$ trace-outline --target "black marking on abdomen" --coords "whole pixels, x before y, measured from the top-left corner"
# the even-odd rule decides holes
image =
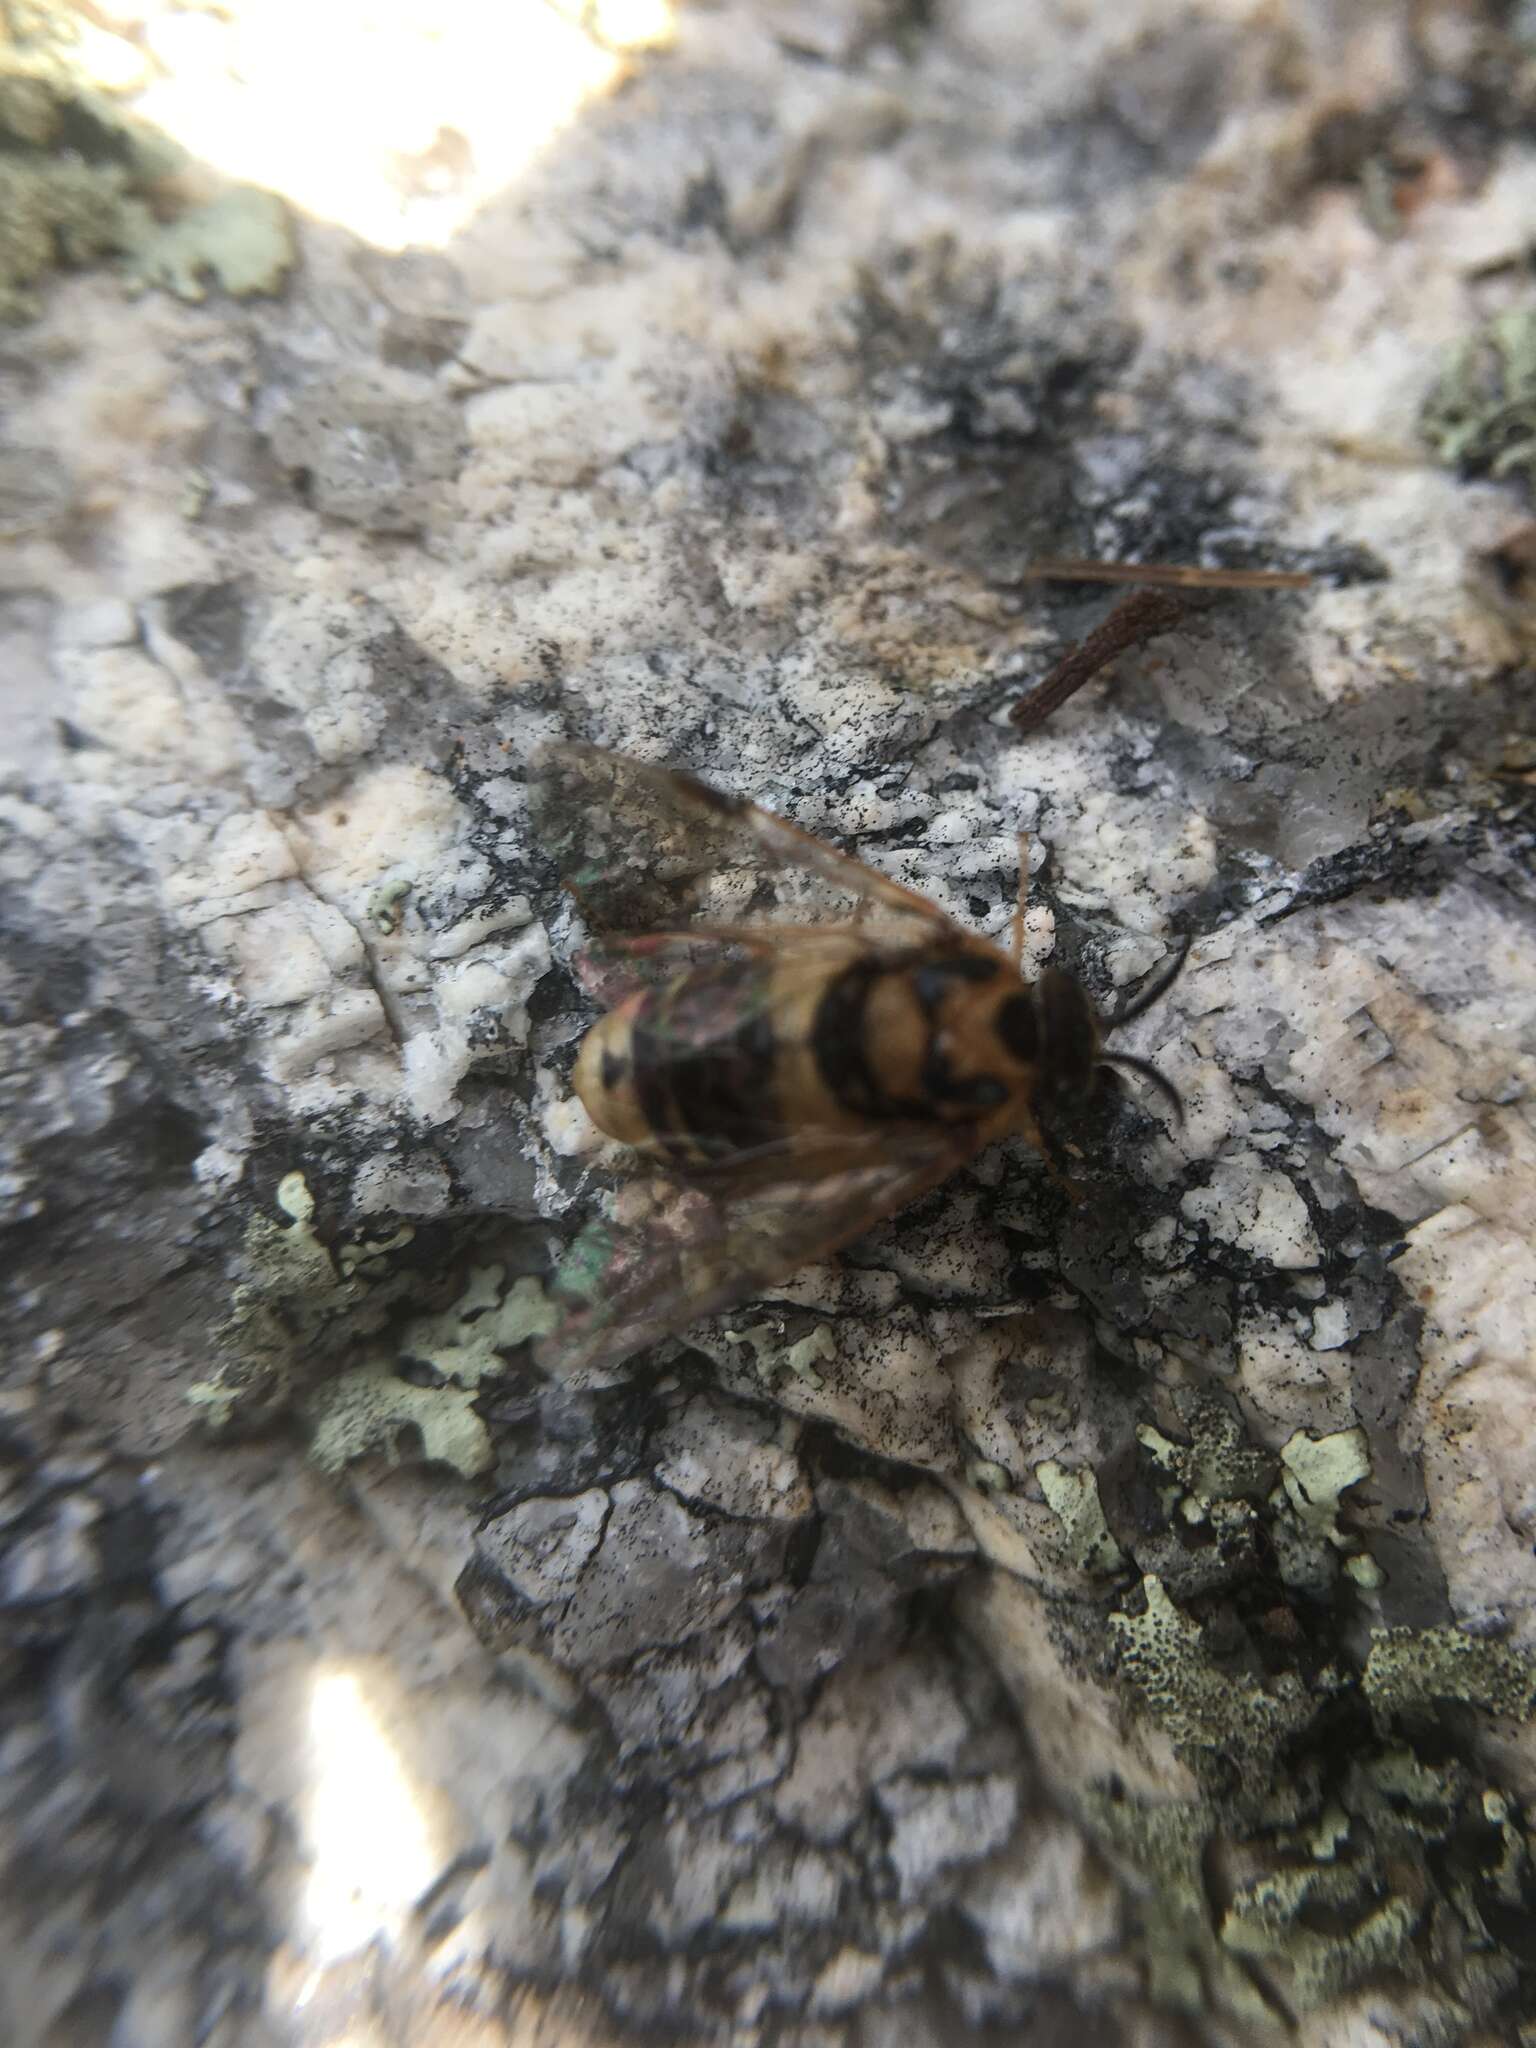
[[[864,1038],[865,1014],[871,990],[885,970],[868,960],[850,963],[829,983],[817,1006],[812,1024],[811,1047],[820,1077],[839,1106],[851,1113],[874,1118],[894,1114],[869,1065]]]
[[[630,1059],[637,1103],[651,1134],[664,1144],[671,1137],[671,1104],[667,1076],[669,1059],[663,1019],[658,1015],[664,1008],[666,990],[648,990],[633,1014],[630,1039]]]
[[[604,1044],[600,1067],[600,1077],[601,1085],[605,1091],[611,1093],[623,1083],[629,1071],[629,1061],[621,1054],[616,1052],[611,1045]]]
[[[844,968],[828,986],[816,1009],[811,1032],[811,1047],[821,1079],[841,1108],[850,1113],[876,1120],[933,1120],[932,1105],[895,1096],[885,1091],[870,1060],[866,1034],[867,1006],[875,984],[887,974],[901,971],[866,959]]]
[[[632,1036],[635,1083],[640,1105],[654,1136],[678,1159],[723,1159],[782,1135],[775,1082],[777,1043],[767,999],[767,977],[734,964],[726,968],[685,976],[659,992],[641,1008]]]
[[[705,1152],[729,1154],[760,1145],[779,1132],[775,1084],[776,1039],[771,1016],[759,1000],[723,1035],[710,1039],[674,1062],[670,1078],[676,1128]]]

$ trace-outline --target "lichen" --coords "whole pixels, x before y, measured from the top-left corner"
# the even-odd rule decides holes
[[[1149,1977],[1165,2000],[1200,2010],[1199,1983],[1215,1983],[1234,2012],[1260,1988],[1272,2000],[1251,2021],[1308,2012],[1386,1971],[1442,2000],[1447,2043],[1507,2005],[1521,1982],[1518,1956],[1507,1935],[1536,1908],[1536,1840],[1518,1800],[1455,1756],[1419,1753],[1394,1717],[1416,1734],[1444,1700],[1526,1718],[1536,1709],[1536,1658],[1450,1629],[1376,1631],[1366,1668],[1356,1677],[1331,1667],[1259,1680],[1217,1662],[1208,1632],[1148,1575],[1144,1612],[1111,1614],[1118,1678],[1130,1697],[1172,1740],[1207,1788],[1201,1799],[1153,1807],[1097,1791],[1082,1815],[1102,1843],[1150,1887],[1143,1929]],[[1341,1488],[1363,1477],[1364,1447],[1343,1431],[1333,1439],[1291,1441],[1287,1472],[1309,1475],[1300,1509],[1329,1523]],[[1234,1879],[1220,1913],[1212,1916],[1205,1874],[1213,1850]]]
[[[1317,1437],[1306,1431],[1298,1431],[1280,1448],[1284,1492],[1298,1520],[1308,1532],[1340,1549],[1348,1540],[1338,1527],[1339,1500],[1344,1492],[1368,1477],[1371,1469],[1366,1433],[1359,1427]]]
[[[502,1366],[501,1352],[553,1330],[559,1317],[538,1279],[521,1278],[502,1294],[503,1268],[494,1265],[473,1270],[462,1296],[446,1312],[409,1323],[400,1341],[401,1356],[421,1363],[471,1388]]]
[[[327,1384],[311,1401],[308,1412],[312,1430],[310,1456],[321,1469],[332,1473],[371,1453],[382,1452],[392,1464],[402,1461],[406,1432],[415,1431],[425,1461],[446,1463],[471,1478],[493,1465],[494,1451],[486,1424],[472,1411],[473,1391],[452,1385],[423,1386],[402,1380],[389,1364],[381,1362],[353,1369]]]
[[[1011,1491],[1012,1482],[1009,1474],[1004,1466],[994,1460],[976,1459],[967,1468],[966,1476],[969,1484],[981,1492],[1002,1494]]]
[[[1372,1562],[1351,1547],[1357,1540],[1339,1521],[1341,1495],[1370,1474],[1365,1432],[1355,1428],[1320,1437],[1298,1430],[1276,1456],[1250,1443],[1234,1410],[1208,1391],[1191,1391],[1178,1399],[1189,1441],[1180,1443],[1148,1423],[1135,1432],[1147,1460],[1167,1481],[1154,1479],[1165,1520],[1173,1531],[1160,1545],[1148,1538],[1137,1549],[1144,1570],[1153,1570],[1180,1596],[1202,1591],[1219,1578],[1240,1577],[1251,1569],[1259,1534],[1278,1564],[1282,1583],[1293,1592],[1327,1598],[1342,1568],[1366,1591],[1381,1578]],[[1179,1523],[1211,1539],[1192,1551],[1177,1532]]]
[[[380,934],[390,935],[399,927],[401,913],[400,906],[410,893],[412,885],[408,879],[395,878],[380,885],[371,895],[368,905],[368,917]]]
[[[314,1230],[315,1202],[302,1173],[290,1172],[280,1179],[272,1200],[287,1221],[281,1224],[265,1213],[254,1215],[247,1227],[242,1257],[247,1276],[234,1288],[228,1315],[216,1333],[219,1362],[209,1378],[188,1389],[187,1399],[201,1410],[206,1424],[214,1433],[262,1424],[284,1406],[290,1394],[295,1361],[364,1295],[368,1280],[354,1269],[345,1271]]]
[[[1112,1858],[1134,1874],[1140,1896],[1141,1946],[1146,1965],[1148,1993],[1155,2003],[1202,2016],[1210,2010],[1212,1991],[1223,2005],[1259,2031],[1275,2026],[1280,2016],[1238,1961],[1213,1940],[1202,1863],[1216,1824],[1215,1813],[1202,1802],[1148,1802],[1127,1798],[1116,1787],[1091,1789],[1082,1818]]]
[[[510,1346],[548,1326],[554,1317],[535,1281],[521,1281],[501,1300],[499,1267],[474,1272],[459,1302],[443,1315],[414,1320],[384,1362],[356,1357],[418,1283],[415,1273],[395,1256],[413,1241],[414,1228],[406,1223],[384,1236],[327,1245],[316,1227],[316,1201],[302,1173],[290,1171],[275,1188],[272,1203],[286,1222],[260,1212],[248,1225],[242,1254],[245,1276],[233,1291],[229,1313],[217,1332],[218,1364],[209,1377],[188,1389],[186,1397],[215,1435],[263,1426],[295,1404],[323,1413],[326,1398],[314,1388],[333,1358],[346,1357],[353,1371],[391,1376],[401,1355],[471,1391],[496,1362],[495,1346]],[[342,1400],[351,1414],[361,1383]]]
[[[175,144],[119,107],[84,76],[74,60],[70,9],[36,9],[26,31],[0,37],[0,319],[22,319],[36,311],[35,287],[52,271],[119,255],[132,284],[161,286],[187,299],[203,298],[209,277],[235,295],[275,292],[294,259],[291,236],[283,203],[272,194],[238,186],[213,187]]]
[[[1124,1568],[1124,1555],[1107,1524],[1100,1499],[1096,1477],[1090,1467],[1073,1472],[1055,1460],[1045,1460],[1035,1467],[1035,1474],[1050,1509],[1060,1525],[1068,1554],[1080,1570],[1109,1575]]]
[[[233,187],[187,209],[173,220],[141,227],[123,242],[128,279],[139,288],[158,286],[188,301],[204,299],[209,281],[236,298],[277,292],[294,256],[286,209],[275,194],[248,187]]]
[[[1453,1627],[1419,1630],[1403,1628],[1375,1630],[1362,1682],[1367,1698],[1382,1712],[1395,1713],[1449,1699],[1496,1714],[1528,1719],[1536,1709],[1536,1657],[1498,1641],[1467,1635]]]
[[[323,1470],[335,1471],[360,1458],[380,1451],[394,1464],[408,1455],[407,1446],[415,1442],[424,1461],[447,1463],[469,1478],[490,1469],[495,1455],[490,1432],[473,1407],[482,1380],[503,1366],[502,1352],[552,1329],[557,1318],[540,1281],[522,1277],[503,1293],[504,1273],[500,1265],[473,1270],[461,1296],[447,1311],[410,1322],[399,1340],[397,1355],[364,1363],[321,1385],[304,1404],[311,1432],[310,1455]],[[406,1380],[398,1369],[401,1360],[429,1377]]]
[[[1148,1424],[1137,1429],[1138,1441],[1184,1490],[1204,1503],[1255,1496],[1268,1486],[1273,1461],[1246,1439],[1236,1415],[1216,1398],[1200,1393],[1182,1403],[1182,1419],[1189,1432],[1189,1444],[1177,1444]]]
[[[1187,1760],[1205,1772],[1216,1760],[1249,1772],[1269,1769],[1283,1740],[1310,1720],[1315,1707],[1300,1679],[1287,1672],[1272,1685],[1218,1669],[1207,1653],[1199,1625],[1179,1610],[1155,1575],[1142,1579],[1145,1607],[1141,1615],[1111,1614],[1110,1627],[1120,1642],[1119,1675]]]
[[[1468,338],[1454,351],[1431,389],[1422,413],[1423,437],[1442,462],[1469,475],[1520,476],[1529,490],[1536,482],[1536,310],[1516,309],[1504,312]]]
[[[1372,1868],[1333,1863],[1275,1871],[1238,1892],[1222,1919],[1219,1938],[1233,1954],[1283,1963],[1291,1975],[1294,2001],[1308,2010],[1343,1990],[1373,1966],[1400,1961],[1419,1916],[1408,1900],[1394,1897],[1372,1908],[1376,1873]],[[1318,1933],[1305,1924],[1308,1915],[1350,1922],[1343,1932]]]
[[[11,320],[27,317],[37,309],[32,287],[55,266],[82,264],[125,247],[130,237],[136,203],[130,198],[127,173],[118,165],[91,166],[71,160],[0,158],[0,318]]]
[[[764,1323],[723,1332],[727,1342],[746,1345],[752,1349],[756,1371],[765,1381],[772,1382],[783,1369],[815,1391],[824,1385],[823,1377],[815,1371],[815,1360],[836,1358],[836,1347],[830,1327],[824,1324],[817,1325],[810,1333],[786,1345],[781,1334],[772,1324]]]

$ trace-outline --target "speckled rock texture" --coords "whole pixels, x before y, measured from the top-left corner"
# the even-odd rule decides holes
[[[330,2043],[1094,2044],[1435,2048],[1536,2042],[1536,530],[1528,494],[1536,406],[1536,30],[1529,7],[1378,0],[688,2],[442,248],[389,250],[296,215],[296,269],[275,300],[129,298],[109,270],[56,277],[0,343],[0,1087],[4,1946],[0,2038],[27,2048],[317,2048]],[[1028,834],[1030,968],[1054,959],[1105,1002],[1194,936],[1185,974],[1125,1040],[1179,1086],[1184,1126],[1134,1091],[1056,1129],[1075,1188],[1004,1146],[845,1253],[591,1386],[535,1368],[552,1264],[623,1179],[568,1087],[591,1006],[571,971],[579,916],[527,824],[527,763],[556,734],[685,765],[857,850],[982,932],[1005,931]],[[1006,713],[1112,598],[1026,572],[1071,556],[1310,570],[1306,591],[1211,597],[1028,735]]]

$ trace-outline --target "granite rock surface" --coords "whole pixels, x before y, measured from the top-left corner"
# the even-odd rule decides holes
[[[110,268],[30,280],[36,316],[0,337],[0,1059],[3,1264],[5,2039],[42,2047],[706,2039],[741,2043],[1499,2044],[1536,2036],[1536,750],[1528,390],[1536,390],[1531,10],[1472,5],[789,0],[623,9],[537,15],[530,48],[590,87],[514,161],[492,91],[449,93],[445,56],[476,33],[450,9],[400,99],[360,90],[391,199],[360,226],[295,183],[294,268],[279,298],[127,296]],[[589,1386],[535,1368],[551,1266],[624,1175],[571,1098],[569,1066],[592,1009],[572,971],[581,918],[527,824],[528,760],[558,734],[684,765],[852,848],[986,934],[1007,930],[1027,833],[1029,966],[1065,965],[1106,1005],[1193,936],[1186,972],[1124,1041],[1180,1089],[1182,1127],[1134,1090],[1058,1129],[1074,1188],[1006,1146],[829,1262]],[[1060,557],[1306,570],[1306,590],[1209,596],[1032,733],[1007,712],[1114,595],[1027,574]],[[125,2],[90,14],[143,107],[241,19]],[[228,72],[260,83],[271,52],[252,31]]]

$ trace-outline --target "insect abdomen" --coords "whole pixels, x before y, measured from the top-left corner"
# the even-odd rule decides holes
[[[770,969],[760,963],[732,963],[728,966],[694,971],[658,988],[640,991],[598,1022],[582,1045],[572,1080],[591,1118],[609,1135],[634,1146],[657,1150],[677,1165],[707,1166],[783,1137],[786,1126],[779,1106],[778,1065],[782,1048],[774,1020]]]
[[[979,1123],[999,1115],[1033,1087],[1033,1069],[1001,1045],[994,1026],[1000,1003],[1021,987],[1004,965],[985,952],[919,952],[897,961],[857,942],[818,961],[734,961],[690,972],[661,987],[639,991],[596,1025],[581,1049],[574,1077],[577,1092],[599,1128],[626,1143],[656,1152],[680,1168],[714,1168],[761,1148],[817,1144],[894,1124]]]

